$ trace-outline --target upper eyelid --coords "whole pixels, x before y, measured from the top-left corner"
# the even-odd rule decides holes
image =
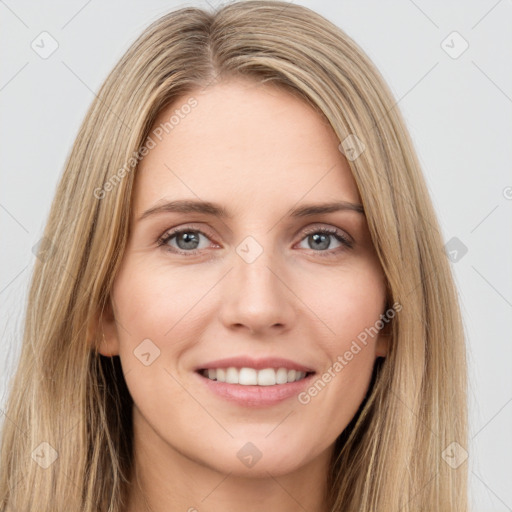
[[[186,224],[182,226],[176,226],[176,227],[165,230],[163,234],[157,238],[162,239],[169,236],[170,237],[174,236],[179,233],[185,231],[196,231],[200,233],[209,238],[215,238],[214,234],[210,234],[209,230],[207,229],[196,227],[192,224]]]

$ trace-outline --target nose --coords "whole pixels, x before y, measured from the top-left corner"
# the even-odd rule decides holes
[[[273,258],[269,251],[264,250],[255,261],[249,262],[237,254],[234,255],[233,262],[234,267],[223,281],[223,298],[220,313],[221,321],[229,330],[248,330],[251,334],[272,335],[288,330],[296,323],[297,309],[298,302],[293,293],[291,285],[281,262],[277,258]]]

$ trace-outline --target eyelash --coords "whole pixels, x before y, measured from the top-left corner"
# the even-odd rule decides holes
[[[335,228],[317,227],[319,228],[311,228],[305,231],[303,237],[300,241],[304,240],[307,236],[319,233],[331,235],[345,246],[323,251],[317,251],[310,249],[312,251],[319,254],[322,257],[334,257],[340,252],[353,247],[353,243],[339,230]],[[157,245],[165,250],[175,254],[190,256],[194,256],[200,254],[202,250],[194,249],[196,250],[186,251],[180,250],[166,245],[171,239],[183,233],[189,232],[198,233],[210,239],[208,235],[202,231],[191,226],[186,226],[169,232],[168,232],[158,239]]]

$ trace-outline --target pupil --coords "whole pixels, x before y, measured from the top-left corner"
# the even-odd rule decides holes
[[[183,233],[179,236],[178,237],[177,241],[178,245],[181,249],[194,249],[197,247],[193,245],[197,243],[198,243],[198,238],[196,234],[194,234],[190,235],[190,232],[185,232],[187,233]],[[179,243],[183,240],[185,245]]]
[[[316,244],[316,248],[328,249],[330,242],[328,235],[324,234],[315,234],[311,236],[314,240],[316,242],[320,241],[320,244]]]

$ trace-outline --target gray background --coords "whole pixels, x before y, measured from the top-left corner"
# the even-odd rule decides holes
[[[512,176],[510,171],[512,123],[512,4],[511,0],[462,2],[396,0],[386,2],[367,1],[296,1],[318,11],[346,31],[369,55],[390,85],[408,124],[449,249],[454,250],[452,266],[460,293],[470,360],[471,442],[468,448],[473,511],[512,511],[512,388],[510,324],[512,305],[511,267],[512,255]],[[150,23],[173,8],[189,5],[207,6],[206,2],[63,1],[39,2],[0,0],[0,109],[1,113],[0,264],[0,407],[5,404],[7,386],[19,354],[20,336],[29,279],[35,258],[31,249],[40,239],[59,176],[85,112],[106,75],[135,38]],[[41,44],[42,31],[47,31],[59,44],[55,52],[44,60],[30,45]],[[44,48],[50,49],[50,39],[45,39]],[[459,55],[466,40],[469,47]]]

